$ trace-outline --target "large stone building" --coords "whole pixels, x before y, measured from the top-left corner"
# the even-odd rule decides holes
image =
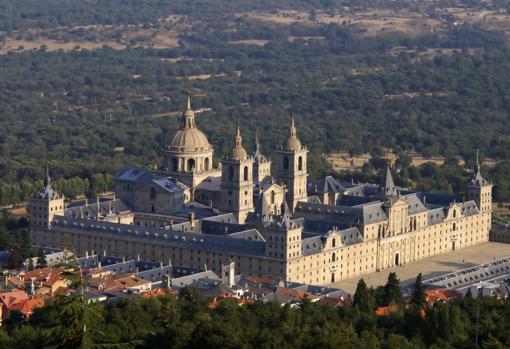
[[[132,258],[136,256],[153,261],[172,261],[174,265],[196,268],[208,268],[220,273],[223,264],[234,262],[237,272],[311,284],[327,284],[338,280],[413,262],[420,259],[488,241],[491,224],[492,186],[482,176],[478,163],[466,188],[465,198],[406,190],[396,186],[389,168],[380,184],[344,184],[329,176],[319,180],[308,180],[307,175],[307,149],[298,138],[294,117],[291,121],[289,136],[275,152],[275,168],[271,169],[271,162],[261,154],[259,145],[252,157],[244,148],[238,126],[231,152],[220,161],[221,168],[215,169],[212,162],[213,150],[205,135],[196,126],[189,96],[181,121],[181,125],[170,144],[163,149],[164,164],[161,171],[124,168],[115,178],[116,200],[64,207],[64,199],[52,190],[49,175],[45,186],[31,202],[30,213],[33,243],[40,246],[57,247],[72,246],[77,254],[84,255],[90,251],[104,251],[110,255]]]

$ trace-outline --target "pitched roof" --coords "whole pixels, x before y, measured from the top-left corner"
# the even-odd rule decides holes
[[[9,310],[17,310],[19,311],[27,317],[31,315],[32,314],[34,309],[37,308],[43,307],[45,303],[45,298],[41,296],[35,296],[30,298],[21,300],[12,305]]]
[[[378,316],[386,316],[393,313],[397,312],[399,309],[399,307],[397,305],[393,304],[388,306],[379,307],[375,310],[375,314]]]
[[[8,309],[14,304],[27,299],[29,298],[29,295],[23,290],[15,289],[6,292],[0,293],[0,302]]]

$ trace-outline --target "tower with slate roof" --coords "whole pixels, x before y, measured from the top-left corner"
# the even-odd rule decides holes
[[[275,172],[276,177],[279,183],[287,188],[286,200],[290,208],[293,212],[298,202],[307,200],[307,157],[308,149],[302,145],[297,135],[294,118],[292,115],[291,120],[289,136],[281,148],[275,151],[277,162]]]
[[[221,179],[221,210],[225,212],[233,212],[240,224],[244,223],[247,217],[249,212],[253,212],[254,207],[253,202],[253,158],[249,157],[242,144],[242,139],[238,124],[234,145],[229,155],[221,161],[222,176]]]
[[[29,213],[31,227],[45,228],[47,229],[51,227],[51,223],[55,215],[63,216],[65,207],[64,202],[64,197],[56,192],[51,185],[51,179],[48,168],[46,168],[46,177],[44,183],[44,187],[36,193],[36,194],[30,201],[30,215]]]
[[[288,264],[288,261],[297,260],[302,256],[302,226],[293,219],[290,208],[285,200],[283,201],[279,214],[270,215],[261,221],[263,228],[260,229],[263,233],[266,243],[266,256],[271,258],[285,260]]]
[[[466,199],[475,201],[481,213],[489,213],[489,218],[492,210],[492,184],[488,181],[482,176],[480,167],[479,158],[479,152],[477,151],[476,155],[476,159],[473,173],[466,187]]]
[[[381,184],[381,192],[382,196],[387,197],[395,196],[398,195],[398,191],[396,186],[395,186],[393,178],[389,167],[387,167],[383,180]]]

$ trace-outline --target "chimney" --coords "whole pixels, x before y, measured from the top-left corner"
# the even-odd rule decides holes
[[[107,253],[106,255],[106,250],[103,250],[103,256],[106,257]]]
[[[98,195],[96,198],[96,220],[99,221],[100,207],[100,203]]]
[[[122,257],[122,263],[125,264],[125,257]]]
[[[195,214],[194,212],[190,212],[189,215],[189,220],[191,224],[191,227],[194,228],[195,226]]]
[[[88,258],[89,256],[89,252],[87,251],[89,250],[85,251],[85,257]]]
[[[109,214],[112,214],[112,201],[108,201]]]
[[[34,282],[35,278],[31,278],[30,281],[30,288],[29,293],[30,295],[34,295],[35,291],[35,284]]]
[[[141,255],[137,254],[137,261],[140,261],[140,256]]]
[[[204,264],[204,271],[207,272],[208,270],[207,264]]]
[[[98,268],[102,268],[102,266],[101,261],[98,261]]]
[[[231,262],[222,265],[222,273],[221,277],[224,284],[231,288],[235,285],[235,262]]]
[[[168,260],[168,266],[172,266],[172,262],[170,258]]]
[[[160,261],[160,269],[163,269],[163,261]]]

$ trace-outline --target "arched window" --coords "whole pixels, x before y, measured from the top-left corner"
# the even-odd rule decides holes
[[[332,253],[332,262],[335,262],[336,260],[336,253]]]
[[[332,247],[336,247],[336,240],[334,237],[332,240]]]
[[[234,177],[234,168],[233,166],[229,166],[228,171],[228,180],[233,181]]]
[[[207,171],[209,170],[209,158],[205,158],[204,165],[204,170]]]
[[[172,161],[172,170],[174,171],[178,171],[178,160],[177,158],[173,158]]]
[[[288,170],[289,168],[289,158],[286,156],[284,156],[283,161],[283,170]]]
[[[456,210],[453,210],[453,218],[456,218]]]
[[[193,159],[189,159],[188,162],[188,172],[192,172],[195,168],[195,160]]]
[[[456,231],[456,223],[453,223],[453,231]]]
[[[275,202],[275,194],[274,190],[272,191],[271,192],[271,197],[270,201],[271,199],[271,204],[274,204]]]
[[[299,156],[298,161],[298,170],[301,171],[303,170],[303,160],[302,156]]]
[[[244,169],[244,181],[248,181],[249,173],[248,166],[245,166]]]
[[[150,192],[150,200],[155,200],[156,198],[156,191],[154,187],[151,187]]]

